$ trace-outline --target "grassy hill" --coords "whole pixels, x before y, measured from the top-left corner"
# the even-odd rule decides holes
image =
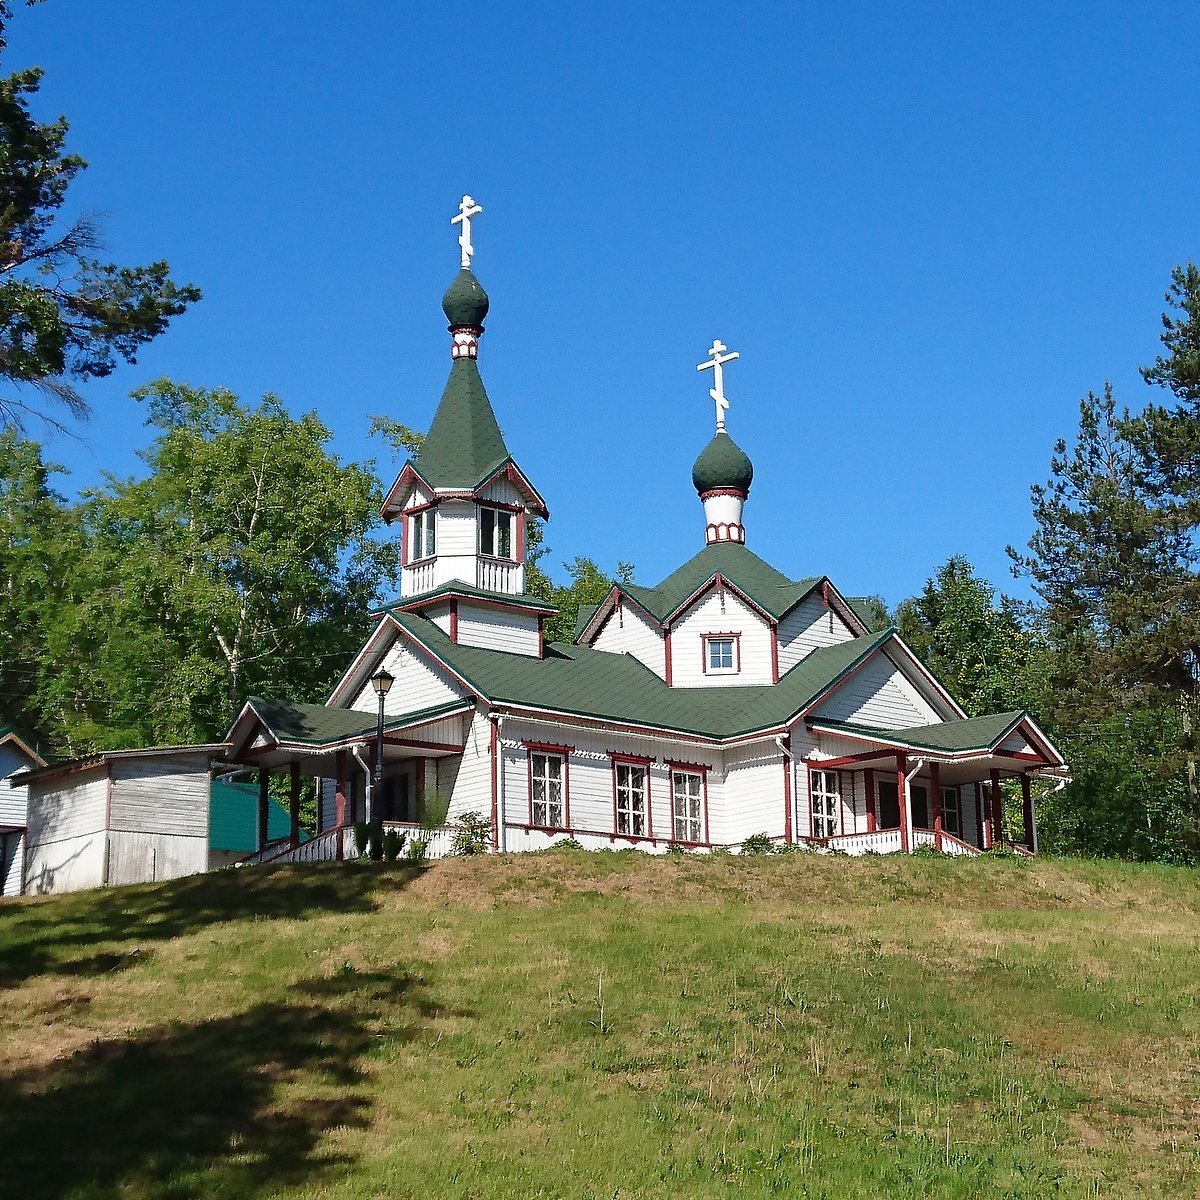
[[[0,904],[0,1195],[36,1200],[70,1197],[851,1197],[1186,1197],[1200,1193],[1199,876],[1186,870],[996,859],[674,858],[558,852],[514,858],[445,861],[421,873],[364,865],[240,870],[168,884]]]

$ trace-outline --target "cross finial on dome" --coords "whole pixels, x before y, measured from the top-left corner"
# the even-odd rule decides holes
[[[458,241],[461,248],[461,265],[463,269],[470,269],[470,261],[474,251],[471,240],[470,223],[472,218],[483,211],[482,207],[476,203],[470,195],[464,195],[459,207],[459,214],[452,218],[452,224],[461,224],[462,228]]]
[[[716,405],[716,427],[718,432],[725,432],[724,412],[730,405],[724,394],[723,375],[723,365],[740,357],[738,352],[725,353],[729,348],[718,339],[715,339],[709,350],[710,360],[697,365],[697,371],[709,369],[714,370],[714,386],[709,393]]]

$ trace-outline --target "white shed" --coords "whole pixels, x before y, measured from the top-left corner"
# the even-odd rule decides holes
[[[46,764],[44,760],[13,727],[0,728],[0,896],[17,896],[22,890],[25,832],[27,820],[27,786],[13,783],[15,775]]]
[[[207,870],[210,772],[212,762],[226,747],[221,743],[106,752],[93,757],[28,771],[16,777],[16,782],[28,785],[28,816],[23,891],[29,894],[61,893],[99,886],[157,881]]]

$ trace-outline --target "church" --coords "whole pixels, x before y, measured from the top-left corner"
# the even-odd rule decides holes
[[[353,823],[375,817],[400,830],[415,830],[426,808],[448,804],[445,823],[429,838],[432,857],[445,852],[464,814],[486,820],[493,852],[538,850],[570,837],[588,849],[737,850],[751,837],[853,854],[906,852],[925,847],[972,856],[1002,843],[1021,853],[1036,852],[1035,790],[1066,783],[1066,763],[1045,733],[1021,710],[970,718],[892,629],[876,629],[866,606],[821,574],[793,580],[752,552],[744,515],[755,472],[726,427],[725,366],[738,357],[716,340],[698,370],[711,371],[717,428],[694,462],[692,482],[698,495],[696,552],[655,586],[615,584],[599,605],[581,612],[573,643],[547,642],[543,627],[555,608],[525,591],[527,525],[549,515],[546,502],[509,449],[484,386],[477,360],[490,301],[471,268],[471,220],[483,210],[468,195],[457,216],[462,267],[442,298],[450,335],[451,371],[425,442],[388,491],[381,512],[402,545],[401,595],[372,614],[370,633],[323,705],[250,697],[227,733],[229,762],[258,769],[264,810],[270,773],[290,775],[293,803],[292,836],[268,847],[262,821],[258,861],[308,861],[353,855]],[[320,779],[318,836],[301,844],[295,812],[303,775]],[[1004,781],[1022,813],[1004,817]]]

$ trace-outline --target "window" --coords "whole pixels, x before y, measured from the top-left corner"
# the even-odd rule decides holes
[[[436,552],[435,521],[435,511],[429,507],[410,516],[410,529],[409,562],[433,556]]]
[[[812,833],[814,837],[821,838],[836,836],[839,831],[839,823],[841,799],[838,773],[834,771],[813,770],[810,774],[810,793],[812,817]]]
[[[704,656],[705,672],[710,674],[725,673],[737,673],[740,667],[740,652],[739,639],[736,634],[707,635],[704,639],[705,652]]]
[[[941,791],[942,805],[942,827],[943,831],[960,837],[962,830],[961,823],[960,795],[958,788],[943,787]]]
[[[512,559],[512,532],[513,516],[511,512],[480,506],[479,511],[479,553],[486,556]]]
[[[647,836],[647,799],[646,792],[647,770],[645,766],[622,762],[614,762],[615,777],[616,833],[634,836]]]
[[[699,843],[704,841],[703,814],[703,796],[704,782],[702,773],[675,769],[672,773],[673,812],[674,839],[680,842]]]
[[[564,816],[564,793],[565,761],[563,755],[538,752],[530,752],[530,780],[531,824],[538,827],[560,829],[566,827]]]

